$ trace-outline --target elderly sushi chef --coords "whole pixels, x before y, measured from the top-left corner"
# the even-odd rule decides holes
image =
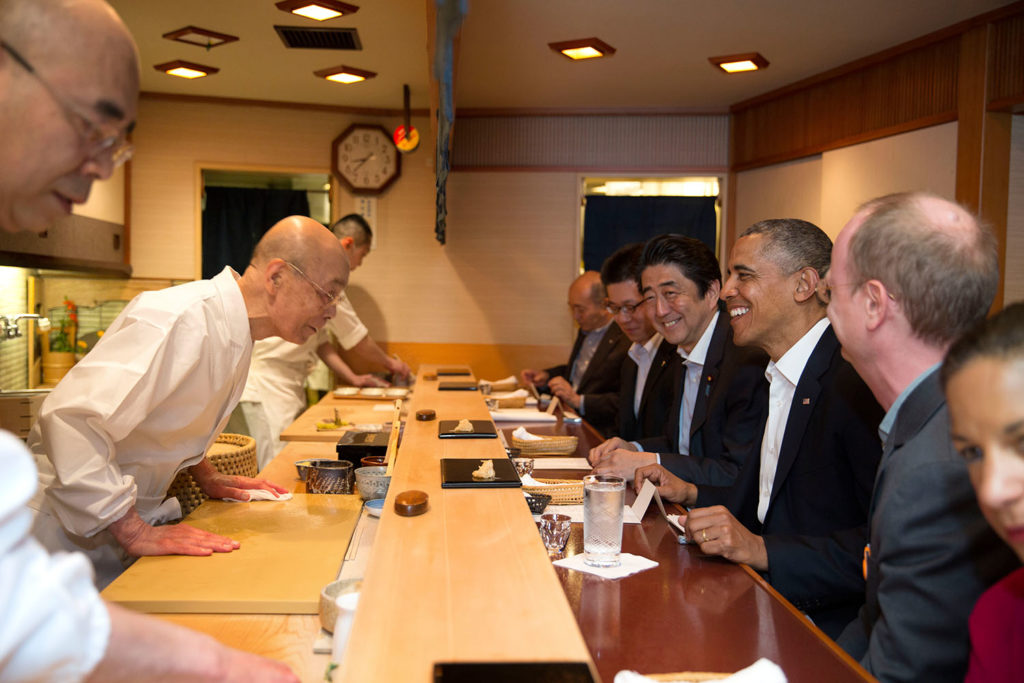
[[[257,244],[250,264],[241,276],[228,267],[212,279],[141,294],[127,306],[90,353],[77,364],[46,399],[28,441],[40,472],[39,489],[28,506],[38,511],[32,532],[47,549],[82,550],[94,563],[99,588],[111,582],[135,556],[172,554],[203,555],[234,550],[240,546],[230,539],[183,524],[155,526],[182,516],[176,498],[163,499],[176,473],[186,467],[208,497],[249,500],[249,489],[286,490],[263,480],[219,474],[204,455],[229,418],[245,386],[254,340],[275,336],[300,344],[317,333],[334,314],[336,302],[348,280],[349,263],[333,234],[314,220],[294,215],[275,224]]]

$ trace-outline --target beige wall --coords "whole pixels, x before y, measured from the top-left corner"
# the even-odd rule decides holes
[[[813,222],[834,238],[859,205],[874,197],[900,191],[925,189],[953,198],[955,191],[956,123],[950,123],[834,150],[805,159],[739,173],[736,177],[736,227],[738,232],[758,220],[777,217],[797,217]]]
[[[351,280],[349,295],[374,338],[395,342],[570,345],[572,324],[565,308],[565,290],[573,276],[579,221],[577,174],[570,173],[452,173],[448,191],[448,245],[441,247],[434,238],[434,183],[432,146],[425,144],[413,154],[404,156],[402,177],[378,199],[376,226],[379,232],[377,247]],[[285,167],[327,171],[330,163],[330,142],[353,121],[375,121],[372,117],[347,117],[336,113],[143,99],[140,108],[132,182],[131,261],[136,278],[193,279],[197,272],[196,187],[198,166],[206,164],[222,167]],[[340,212],[354,210],[355,198],[342,194]],[[390,130],[399,120],[377,120]],[[430,130],[425,119],[413,122],[423,130]]]

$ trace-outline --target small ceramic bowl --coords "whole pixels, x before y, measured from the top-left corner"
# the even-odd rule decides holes
[[[551,495],[532,493],[525,498],[532,514],[537,514],[542,513],[552,499]]]
[[[361,458],[360,462],[363,467],[386,466],[385,457],[378,455],[373,455],[369,456],[365,456]]]
[[[382,498],[379,498],[366,501],[365,506],[370,515],[376,517],[380,517],[383,509],[385,500]]]
[[[374,466],[370,467],[361,467],[355,470],[356,483],[360,497],[364,500],[369,500],[386,497],[391,477],[386,474],[386,467],[380,466]]]
[[[358,592],[361,588],[362,579],[343,579],[332,582],[322,589],[319,600],[319,615],[321,624],[324,630],[332,634],[338,617],[338,608],[336,601],[338,596],[349,593]]]

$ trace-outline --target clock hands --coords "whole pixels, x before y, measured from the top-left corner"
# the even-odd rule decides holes
[[[371,153],[371,154],[364,158],[360,159],[353,169],[353,172],[357,170],[364,164],[368,161],[375,159],[376,156],[375,153]]]

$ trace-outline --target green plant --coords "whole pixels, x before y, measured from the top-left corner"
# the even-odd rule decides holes
[[[63,316],[57,328],[49,335],[50,351],[55,352],[71,352],[75,350],[75,336],[78,320],[77,307],[72,300],[65,298]]]

